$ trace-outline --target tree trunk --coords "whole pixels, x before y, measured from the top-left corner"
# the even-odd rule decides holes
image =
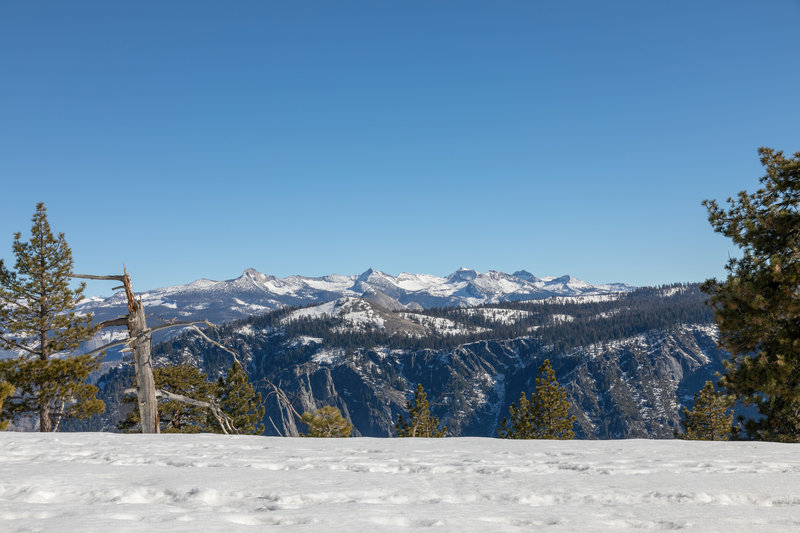
[[[159,429],[156,394],[151,357],[151,333],[147,331],[146,318],[141,300],[137,301],[133,293],[129,275],[125,272],[123,281],[128,303],[128,326],[130,339],[134,339],[131,347],[134,361],[137,389],[137,394],[143,433],[159,433]]]
[[[40,428],[40,432],[51,432],[52,428],[52,424],[50,414],[50,406],[49,400],[45,402],[40,404],[39,408]]]

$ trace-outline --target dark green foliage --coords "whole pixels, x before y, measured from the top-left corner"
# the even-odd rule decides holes
[[[255,393],[246,373],[238,361],[234,361],[225,377],[219,377],[217,391],[220,409],[231,419],[231,423],[239,434],[261,434],[265,431],[262,422],[265,411],[260,394]]]
[[[683,408],[681,424],[684,430],[683,434],[676,433],[675,437],[690,440],[702,440],[723,441],[728,440],[735,431],[733,426],[732,399],[716,391],[711,381],[706,381],[705,386],[699,392],[694,395],[694,406],[691,411],[685,407]]]
[[[767,173],[760,179],[762,187],[752,194],[742,190],[735,199],[728,198],[729,209],[720,208],[714,200],[703,202],[709,213],[709,220],[715,231],[731,239],[741,250],[741,258],[731,258],[726,267],[728,274],[726,281],[707,280],[702,287],[709,295],[721,333],[720,346],[732,354],[719,385],[739,400],[756,407],[760,417],[745,421],[745,430],[751,439],[790,442],[800,442],[800,299],[800,152],[787,159],[782,152],[762,147],[758,153]]]
[[[15,389],[10,383],[0,382],[0,411],[2,411],[3,404],[6,398],[13,394]],[[0,431],[6,430],[10,422],[6,420],[7,421],[0,421]]]
[[[407,401],[407,409],[409,412],[409,420],[407,421],[400,415],[395,426],[398,437],[440,438],[445,436],[447,428],[445,427],[439,428],[439,419],[431,415],[430,410],[430,406],[422,384],[418,384],[415,391],[414,402]]]
[[[38,415],[40,430],[45,432],[57,429],[62,419],[73,417],[84,418],[103,411],[104,403],[95,399],[96,388],[85,383],[88,373],[96,368],[100,361],[92,357],[66,357],[97,332],[90,315],[79,315],[73,310],[83,295],[84,284],[75,289],[70,289],[70,276],[73,265],[71,251],[62,233],[55,238],[48,223],[44,203],[36,205],[30,241],[22,242],[20,232],[14,235],[13,250],[16,257],[15,270],[9,270],[0,259],[0,348],[21,352],[19,359],[4,362],[0,370],[0,378],[16,387],[18,394],[5,403],[2,418]]]
[[[309,430],[304,436],[309,437],[334,438],[342,438],[351,436],[353,425],[344,418],[339,409],[331,406],[325,406],[313,412],[305,412],[302,414],[301,421],[308,426]]]
[[[99,357],[87,355],[80,355],[59,359],[48,360],[17,358],[0,361],[0,377],[15,387],[16,391],[5,404],[3,410],[3,418],[15,420],[33,413],[39,412],[42,404],[49,406],[48,415],[52,425],[49,430],[55,431],[59,428],[61,421],[75,418],[84,419],[103,412],[105,403],[96,398],[97,387],[86,382],[90,373],[99,369],[101,362]]]
[[[536,390],[528,401],[524,392],[520,395],[519,407],[512,403],[509,409],[509,419],[503,419],[497,433],[501,438],[520,439],[549,439],[568,440],[574,438],[573,426],[576,418],[568,414],[569,403],[566,399],[566,393],[560,386],[557,381],[553,370],[547,358],[539,369],[539,375],[536,379]]]
[[[218,393],[217,384],[211,382],[201,370],[188,364],[161,367],[154,369],[154,378],[156,388],[185,396],[192,399],[210,403],[215,401]],[[172,400],[161,398],[158,404],[160,431],[164,433],[183,433],[218,432],[220,427],[206,408]],[[129,432],[140,432],[141,421],[136,395],[132,395],[125,398],[124,402],[133,404],[133,408],[119,425],[119,429]]]

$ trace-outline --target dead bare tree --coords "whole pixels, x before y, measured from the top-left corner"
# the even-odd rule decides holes
[[[103,276],[79,274],[71,274],[72,278],[98,280],[109,280],[123,282],[122,286],[113,289],[124,288],[126,294],[128,311],[127,316],[102,322],[101,328],[126,325],[130,334],[127,340],[112,342],[88,353],[98,353],[123,344],[128,346],[123,350],[132,352],[136,381],[136,389],[143,433],[159,433],[159,423],[157,407],[157,396],[161,395],[168,396],[174,400],[197,405],[196,400],[189,401],[184,397],[156,389],[153,374],[151,355],[152,333],[159,330],[174,327],[190,325],[203,322],[210,326],[209,322],[204,320],[192,321],[171,321],[152,328],[147,327],[145,312],[141,298],[137,299],[133,293],[131,281],[126,269],[123,268],[124,274]],[[220,422],[223,431],[227,433],[224,421],[230,428],[230,421],[224,414],[215,412],[210,404],[202,406],[209,408]]]

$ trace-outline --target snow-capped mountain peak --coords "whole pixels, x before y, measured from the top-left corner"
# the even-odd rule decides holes
[[[473,280],[479,276],[477,271],[465,268],[462,267],[447,277],[448,282],[451,283],[468,282]]]
[[[350,297],[363,298],[386,308],[395,310],[453,306],[469,306],[513,300],[534,300],[557,296],[579,296],[625,292],[633,288],[623,284],[593,285],[569,276],[540,278],[524,270],[511,274],[496,271],[482,273],[463,267],[446,277],[424,274],[402,273],[396,276],[371,268],[359,275],[346,276],[335,274],[319,277],[309,277],[297,275],[279,278],[248,268],[238,278],[221,281],[202,279],[185,285],[161,288],[140,293],[149,313],[159,317],[185,319],[207,319],[217,324],[286,306],[300,306],[327,302]],[[104,299],[88,298],[81,303],[79,311],[94,312],[96,321],[117,317],[123,311],[124,297],[119,293]]]

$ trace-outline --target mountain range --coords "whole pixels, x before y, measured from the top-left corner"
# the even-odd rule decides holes
[[[265,401],[267,435],[296,435],[305,430],[293,413],[334,405],[354,424],[356,436],[392,436],[395,422],[418,383],[423,385],[438,417],[453,436],[492,436],[511,403],[534,390],[537,370],[545,358],[549,358],[577,416],[576,431],[579,438],[671,438],[680,421],[680,409],[718,371],[727,355],[716,346],[718,333],[704,296],[697,285],[679,285],[618,292],[423,310],[389,309],[369,300],[350,296],[311,306],[288,307],[231,322],[207,333],[239,353],[252,382]],[[154,348],[155,364],[189,363],[201,368],[214,380],[231,365],[231,355],[190,331]],[[120,392],[134,383],[130,364],[112,368],[98,383],[108,412],[100,418],[75,429],[112,429],[120,417]],[[272,383],[281,389],[290,406],[273,392]]]
[[[574,296],[604,294],[629,291],[634,287],[620,283],[594,285],[570,276],[539,278],[524,270],[511,274],[495,271],[483,272],[462,268],[446,277],[423,274],[403,273],[393,276],[371,268],[359,275],[346,276],[335,274],[319,277],[292,276],[279,278],[249,268],[238,278],[221,281],[201,279],[188,284],[155,289],[139,293],[147,311],[156,319],[206,319],[218,324],[288,306],[300,306],[323,303],[346,297],[360,297],[391,310],[418,310],[436,307],[469,306],[510,301],[540,299],[556,296]],[[110,297],[94,297],[83,300],[78,307],[79,311],[94,313],[97,321],[116,317],[126,309],[124,292],[119,292]]]

